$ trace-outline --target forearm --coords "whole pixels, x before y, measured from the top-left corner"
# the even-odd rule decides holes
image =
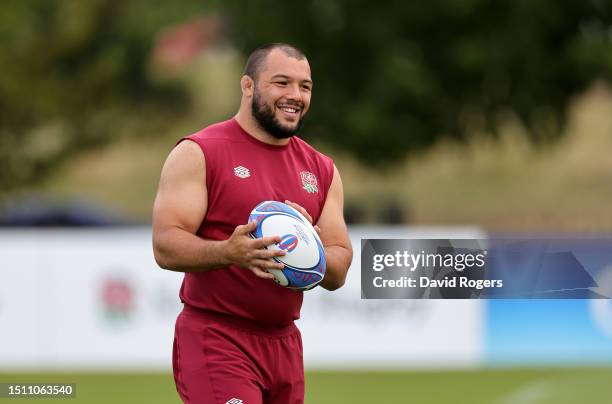
[[[153,241],[155,259],[159,266],[165,269],[182,272],[204,272],[229,265],[230,263],[225,253],[225,241],[207,240],[201,238],[178,227],[174,227],[154,232]]]
[[[325,246],[326,272],[324,277],[320,284],[320,286],[328,290],[332,291],[337,289],[344,285],[346,277],[352,258],[352,251],[344,247],[338,246]]]

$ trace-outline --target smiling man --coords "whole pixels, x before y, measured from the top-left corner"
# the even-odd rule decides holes
[[[301,336],[293,321],[299,318],[304,293],[278,286],[267,269],[283,267],[272,259],[285,253],[263,248],[281,241],[279,236],[251,239],[249,235],[256,223],[245,223],[253,207],[265,200],[284,201],[297,209],[314,224],[324,245],[327,270],[320,286],[331,291],[343,286],[352,257],[352,250],[343,216],[343,194],[340,176],[331,159],[317,151],[295,135],[309,109],[313,86],[309,63],[301,51],[287,44],[271,44],[256,49],[250,56],[240,82],[242,95],[239,111],[233,119],[212,125],[181,140],[170,154],[163,168],[153,213],[153,239],[155,259],[162,268],[186,273],[180,293],[184,308],[176,322],[173,356],[173,368],[177,390],[183,401],[190,403],[248,404],[304,403],[304,379]]]

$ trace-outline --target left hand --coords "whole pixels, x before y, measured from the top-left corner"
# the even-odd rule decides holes
[[[321,229],[317,226],[312,223],[312,218],[308,213],[305,208],[304,208],[298,204],[290,201],[289,200],[285,200],[285,204],[286,204],[292,207],[300,212],[313,226],[315,230],[320,237],[321,233]]]

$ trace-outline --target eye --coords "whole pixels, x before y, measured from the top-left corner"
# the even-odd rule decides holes
[[[287,85],[287,82],[285,81],[278,81],[274,83],[277,85],[283,87]]]
[[[302,85],[302,89],[306,91],[311,91],[311,89],[312,89],[310,85]]]

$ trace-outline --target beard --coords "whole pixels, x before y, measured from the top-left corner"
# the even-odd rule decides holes
[[[275,138],[280,139],[290,138],[296,134],[302,125],[304,116],[300,117],[297,123],[294,127],[288,127],[280,123],[278,119],[276,118],[274,110],[262,100],[258,92],[254,92],[251,111],[253,116],[261,127],[268,133]]]

